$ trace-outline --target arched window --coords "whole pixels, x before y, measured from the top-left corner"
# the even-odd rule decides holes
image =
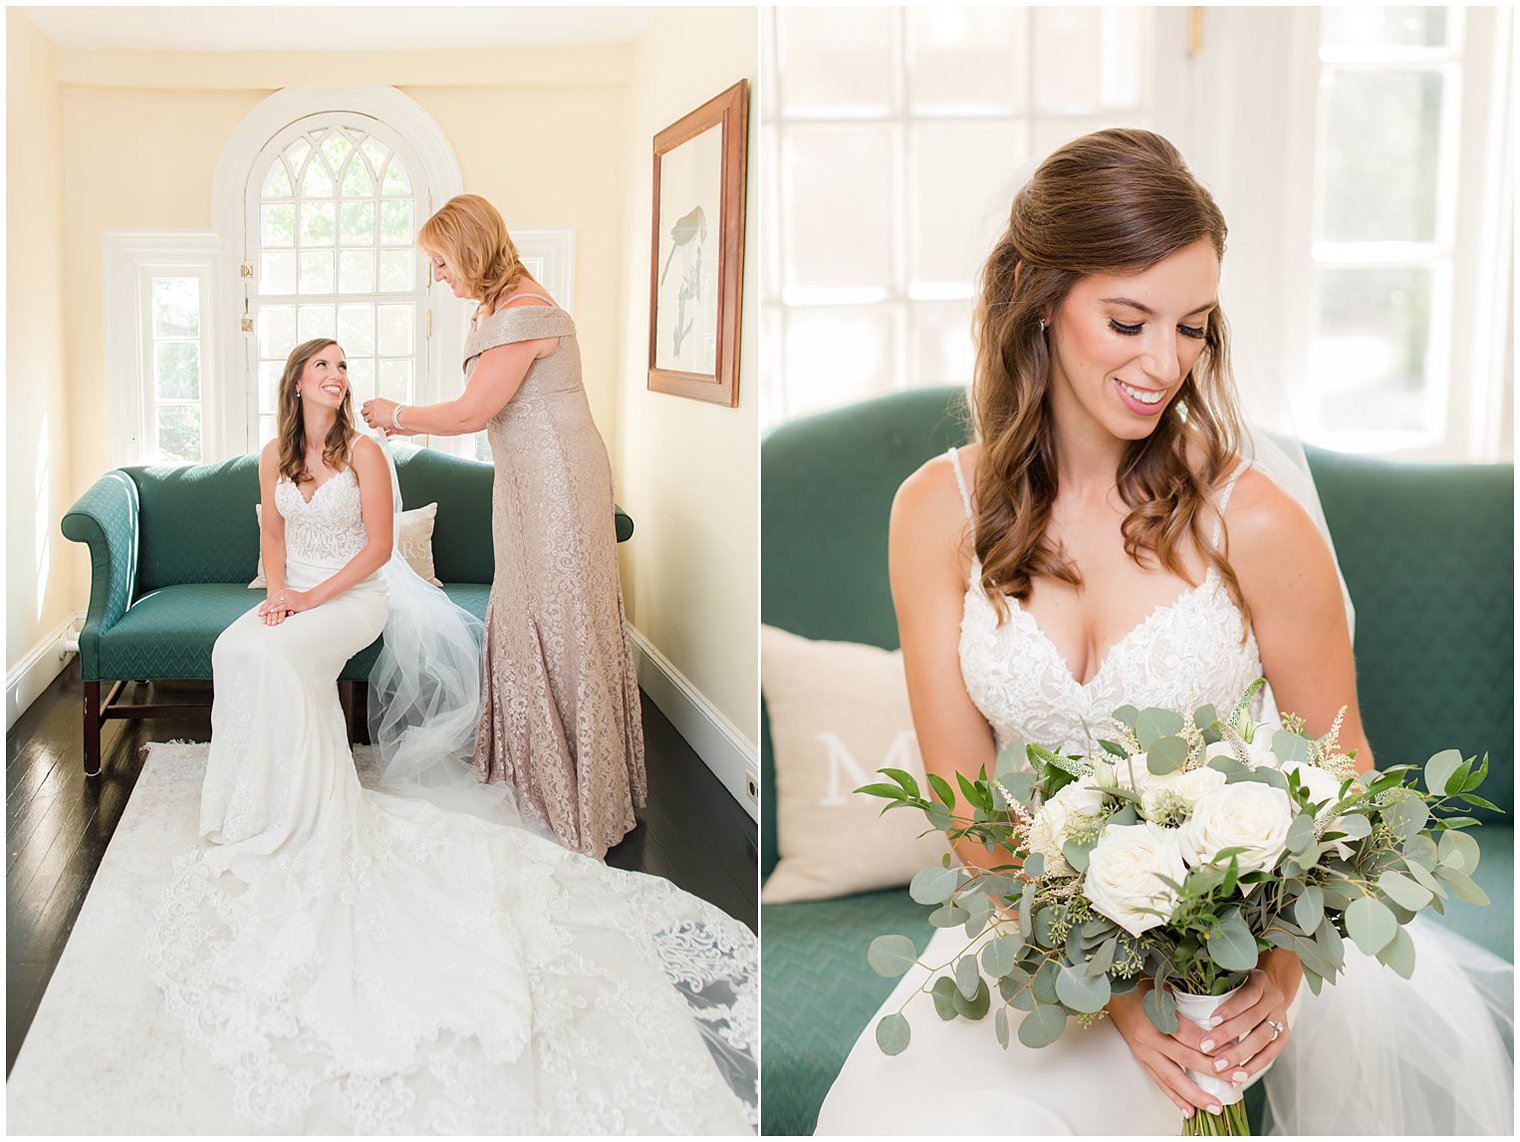
[[[377,395],[410,404],[428,387],[428,299],[426,270],[413,245],[417,227],[428,211],[431,200],[416,159],[402,138],[375,120],[341,111],[302,117],[266,143],[250,173],[246,203],[247,310],[255,335],[245,341],[249,375],[257,375],[256,404],[248,421],[258,427],[249,447],[261,447],[275,432],[275,391],[286,355],[294,345],[314,337],[334,336],[345,349],[355,403]]]

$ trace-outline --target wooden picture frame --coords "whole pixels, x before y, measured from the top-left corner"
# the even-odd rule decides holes
[[[748,127],[748,80],[742,80],[657,134],[654,138],[648,380],[648,390],[737,407],[743,270]]]

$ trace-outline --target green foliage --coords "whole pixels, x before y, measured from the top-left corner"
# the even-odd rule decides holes
[[[875,938],[868,949],[867,956],[869,964],[879,975],[889,978],[899,977],[917,962],[917,953],[915,945],[909,937],[899,934],[888,934]]]

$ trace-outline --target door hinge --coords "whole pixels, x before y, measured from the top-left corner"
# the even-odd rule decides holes
[[[251,263],[245,262],[240,265],[240,276],[245,279],[250,279],[254,277],[254,268]]]
[[[431,307],[426,312],[427,321],[426,322],[426,336],[430,341],[432,334],[432,316],[433,318]]]
[[[241,318],[241,331],[244,333],[252,333],[254,330],[254,322],[252,317],[246,315]]]

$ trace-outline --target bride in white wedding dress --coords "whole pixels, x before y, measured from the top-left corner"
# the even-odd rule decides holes
[[[359,784],[334,683],[344,663],[389,627],[385,565],[392,555],[392,483],[380,446],[353,430],[344,357],[336,343],[318,339],[293,351],[281,382],[279,435],[260,458],[268,600],[228,627],[214,650],[215,705],[199,827],[205,845],[180,857],[149,936],[149,968],[190,1035],[233,1078],[238,1122],[259,1132],[477,1134],[750,1133],[756,1118],[756,943],[745,926],[660,878],[615,870],[561,847],[527,823],[508,824],[497,794],[494,815],[448,811],[428,797],[369,791]]]
[[[983,269],[973,404],[977,442],[927,463],[901,486],[892,510],[889,559],[911,706],[926,769],[946,777],[987,767],[1010,739],[1079,753],[1119,705],[1228,708],[1262,674],[1271,691],[1252,708],[1258,719],[1291,709],[1321,736],[1346,706],[1339,739],[1367,769],[1373,762],[1357,708],[1349,610],[1306,468],[1295,477],[1262,435],[1246,432],[1229,369],[1228,332],[1217,298],[1225,219],[1169,142],[1145,130],[1107,130],[1072,141],[1045,161],[1013,201],[1009,227]],[[921,995],[908,1049],[887,1057],[873,1041],[877,1018],[900,1009],[928,977],[917,967],[902,980],[850,1053],[818,1116],[819,1134],[1178,1134],[1184,1115],[1219,1104],[1186,1075],[1190,1069],[1247,1084],[1264,1076],[1274,1134],[1512,1133],[1513,1072],[1505,1041],[1511,966],[1431,923],[1414,922],[1418,969],[1410,983],[1349,947],[1345,976],[1318,998],[1306,993],[1296,956],[1274,948],[1209,1031],[1185,1020],[1173,1036],[1160,1033],[1141,1010],[1141,992],[1113,999],[1106,1018],[1045,1048],[999,1047],[987,1022],[940,1021]],[[919,962],[945,965],[969,943],[959,927],[935,934]],[[992,859],[978,846],[956,841],[956,856],[971,866]],[[1489,984],[1487,1002],[1470,977]]]

